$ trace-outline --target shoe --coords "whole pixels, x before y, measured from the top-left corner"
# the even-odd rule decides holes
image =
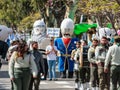
[[[64,75],[62,76],[60,77],[62,78],[66,78],[66,76]]]
[[[52,80],[57,81],[59,79],[54,79]]]
[[[49,79],[49,81],[52,81],[52,79]]]

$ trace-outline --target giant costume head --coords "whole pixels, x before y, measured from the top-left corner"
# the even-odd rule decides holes
[[[43,19],[42,20],[38,20],[34,22],[33,27],[33,35],[41,35],[45,33],[46,27],[46,26]]]
[[[68,38],[72,36],[74,27],[74,23],[73,20],[69,19],[71,18],[67,18],[63,20],[61,24],[61,30],[62,36]]]
[[[99,31],[99,35],[100,39],[104,36],[111,38],[112,34],[112,32],[109,28],[105,27],[106,28],[100,28]]]
[[[1,41],[5,41],[7,39],[8,35],[12,33],[12,29],[8,28],[7,26],[1,25],[0,26],[0,39]]]

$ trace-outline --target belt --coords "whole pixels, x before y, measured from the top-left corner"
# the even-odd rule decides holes
[[[60,56],[70,57],[72,55],[70,54],[63,54]]]
[[[110,66],[120,66],[120,65],[118,65],[113,64],[113,65]]]
[[[14,69],[23,70],[30,70],[30,68],[16,68]]]

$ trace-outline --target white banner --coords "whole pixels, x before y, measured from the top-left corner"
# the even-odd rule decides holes
[[[48,37],[59,37],[60,33],[60,28],[47,28],[47,33]]]

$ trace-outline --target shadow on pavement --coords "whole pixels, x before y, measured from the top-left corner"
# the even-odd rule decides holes
[[[9,78],[8,71],[0,71],[0,78]]]

